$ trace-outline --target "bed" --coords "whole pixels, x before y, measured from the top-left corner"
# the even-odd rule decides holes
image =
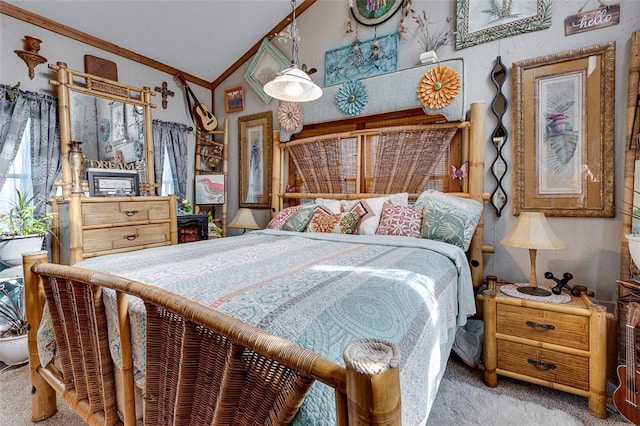
[[[475,311],[475,293],[482,279],[483,254],[491,250],[482,245],[483,157],[484,103],[472,104],[469,122],[397,127],[312,137],[281,144],[275,137],[274,174],[273,217],[268,228],[239,236],[91,258],[72,266],[46,264],[46,253],[25,254],[24,261],[32,384],[32,419],[37,422],[56,413],[55,392],[61,393],[71,407],[91,424],[168,424],[425,424],[458,329]],[[448,146],[457,136],[462,157],[450,157]],[[284,191],[284,186],[305,186],[305,192]],[[459,219],[464,226],[453,229],[451,217]],[[428,214],[433,226],[425,227]]]

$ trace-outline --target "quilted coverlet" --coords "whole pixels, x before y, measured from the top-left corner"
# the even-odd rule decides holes
[[[344,366],[341,352],[349,342],[357,338],[376,337],[394,342],[401,350],[402,415],[404,424],[413,425],[425,422],[446,364],[457,326],[465,324],[467,316],[475,313],[475,304],[469,267],[464,252],[458,247],[436,241],[408,237],[300,233],[262,229],[240,236],[144,250],[89,259],[75,265],[124,277],[164,288],[292,341]],[[309,425],[335,424],[333,389],[315,382],[296,419],[297,424]],[[137,298],[129,299],[137,383],[143,385],[145,366],[145,315],[143,303]],[[110,332],[112,355],[117,364],[120,360],[117,327],[111,323]],[[106,309],[115,317],[115,295],[105,292]],[[44,364],[52,355],[40,353]]]

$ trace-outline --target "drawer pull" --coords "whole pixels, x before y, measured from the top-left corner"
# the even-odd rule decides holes
[[[124,235],[123,238],[128,239],[126,240],[132,241],[136,239],[139,235],[140,234],[136,234],[138,233],[134,234]]]
[[[550,324],[542,324],[531,321],[526,321],[526,325],[531,327],[536,331],[540,332],[544,332],[555,329],[555,326]]]
[[[122,211],[122,213],[129,217],[131,217],[137,214],[138,212],[138,210],[126,210]]]
[[[527,359],[528,363],[532,364],[537,370],[545,371],[549,370],[554,369],[558,366],[554,365],[556,364],[544,362],[532,359]]]

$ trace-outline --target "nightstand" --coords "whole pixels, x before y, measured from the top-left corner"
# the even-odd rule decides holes
[[[599,418],[607,418],[606,401],[606,348],[607,312],[604,306],[594,304],[586,294],[582,293],[580,297],[573,297],[570,303],[559,304],[521,299],[503,294],[494,277],[490,277],[488,289],[483,293],[484,329],[484,383],[490,387],[497,387],[499,374],[589,398],[588,405],[590,414]]]

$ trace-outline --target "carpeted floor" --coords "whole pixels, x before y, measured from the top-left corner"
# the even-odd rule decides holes
[[[436,398],[428,426],[482,426],[486,425],[499,426],[532,426],[552,424],[556,426],[625,426],[629,424],[616,411],[613,405],[609,404],[609,417],[605,419],[597,419],[589,415],[587,399],[555,390],[507,378],[500,377],[498,387],[492,389],[483,385],[481,371],[470,369],[456,356],[452,355],[443,379],[441,390]],[[27,366],[7,368],[3,370],[4,365],[0,363],[0,417],[2,425],[23,426],[31,426],[29,370]],[[38,424],[45,426],[78,426],[86,424],[59,399],[59,412],[51,418]],[[538,406],[545,407],[552,410],[545,410]],[[455,391],[463,396],[455,396]]]

